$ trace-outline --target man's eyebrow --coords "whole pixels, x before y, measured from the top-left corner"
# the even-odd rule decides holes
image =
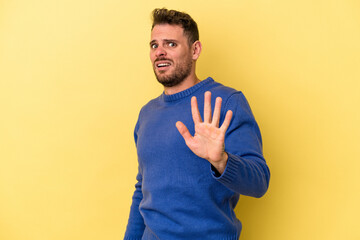
[[[177,40],[173,39],[163,39],[164,42],[179,42]],[[157,40],[152,40],[151,42],[150,40],[150,45],[157,42]]]
[[[177,40],[173,39],[163,39],[163,41],[168,42],[179,42]]]

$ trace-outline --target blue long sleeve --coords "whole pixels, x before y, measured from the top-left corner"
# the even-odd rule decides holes
[[[255,197],[260,197],[264,195],[268,188],[269,183],[270,173],[262,153],[262,141],[260,131],[247,101],[241,92],[237,92],[228,98],[225,106],[225,110],[232,110],[234,116],[225,136],[225,150],[228,154],[228,162],[225,171],[221,176],[214,174],[214,177],[220,182],[233,191],[243,195]],[[213,166],[211,171],[216,172]]]
[[[130,210],[129,218],[126,231],[125,233],[124,240],[141,240],[142,238],[145,227],[144,221],[142,216],[141,215],[139,210],[139,206],[143,198],[142,189],[142,180],[141,167],[139,164],[138,169],[138,173],[136,177],[137,182],[135,185],[135,190],[132,199],[132,204]],[[138,124],[137,122],[134,133],[135,145],[137,142],[137,135],[136,133],[138,128]]]
[[[136,190],[135,191],[132,198],[132,205],[131,205],[129,218],[127,228],[125,235],[124,240],[141,240],[142,238],[145,227],[143,218],[140,213],[139,208],[140,203],[143,197],[141,189],[142,179],[140,178],[142,178],[140,173],[138,173],[137,178],[136,178],[138,182],[135,185]]]

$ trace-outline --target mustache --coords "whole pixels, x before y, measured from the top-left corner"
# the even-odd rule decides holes
[[[156,63],[158,61],[167,61],[174,62],[172,60],[167,58],[161,57],[160,58],[156,58],[154,62]]]

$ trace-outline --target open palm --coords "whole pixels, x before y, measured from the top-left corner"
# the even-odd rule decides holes
[[[211,92],[205,92],[204,107],[204,120],[202,120],[200,114],[196,97],[192,97],[191,102],[192,117],[195,125],[195,134],[192,136],[185,125],[179,121],[176,124],[177,129],[183,137],[187,146],[198,156],[207,160],[221,173],[224,171],[228,157],[225,148],[224,140],[226,131],[229,126],[232,116],[232,112],[230,109],[226,114],[223,124],[219,127],[222,99],[220,97],[216,98],[215,106],[213,115],[212,117],[211,100]]]

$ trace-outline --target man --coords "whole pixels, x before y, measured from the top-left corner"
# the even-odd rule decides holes
[[[195,64],[201,52],[197,24],[188,14],[172,10],[162,9],[154,9],[153,14],[153,23],[150,44],[150,57],[157,80],[164,86],[164,93],[147,104],[141,109],[134,133],[138,156],[139,167],[130,215],[124,240],[151,240],[155,239],[168,240],[186,239],[197,240],[238,240],[242,227],[233,210],[237,204],[240,194],[256,197],[260,197],[267,191],[270,173],[262,154],[262,143],[259,129],[244,95],[240,92],[224,86],[210,78],[200,81],[195,74]],[[210,96],[217,96],[216,100]]]

